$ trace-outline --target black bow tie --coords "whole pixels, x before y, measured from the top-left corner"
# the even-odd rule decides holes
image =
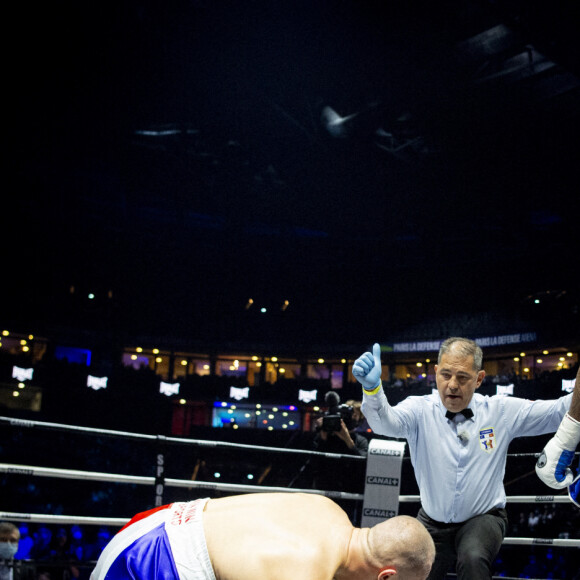
[[[455,412],[447,411],[445,417],[451,420],[458,414],[462,414],[465,418],[465,419],[469,419],[474,416],[473,415],[473,411],[471,409],[467,408],[463,410],[456,413]]]

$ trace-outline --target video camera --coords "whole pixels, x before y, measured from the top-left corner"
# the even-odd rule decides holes
[[[323,414],[321,430],[327,432],[333,432],[340,431],[341,427],[341,419],[345,424],[350,431],[353,425],[353,420],[352,420],[354,408],[351,406],[344,404],[340,404],[340,397],[335,391],[330,391],[325,394],[325,402],[328,407],[328,411]]]

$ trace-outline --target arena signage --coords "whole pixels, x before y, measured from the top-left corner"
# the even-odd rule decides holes
[[[486,337],[480,337],[474,339],[480,347],[502,346],[506,345],[533,342],[537,340],[537,334],[534,332],[518,333]],[[431,352],[438,351],[443,340],[433,340],[431,341],[423,341],[395,343],[392,346],[392,352]]]
[[[406,442],[402,441],[372,439],[369,444],[369,451],[367,462],[361,522],[361,527],[370,527],[398,514],[401,471]]]
[[[367,485],[377,485],[398,486],[399,484],[399,478],[386,477],[372,476],[367,476],[366,481]]]
[[[372,448],[369,453],[372,455],[381,455],[396,456],[400,456],[401,452],[399,450]]]
[[[387,510],[378,508],[367,508],[363,510],[363,515],[366,517],[380,518],[382,520],[391,518],[396,516],[397,512],[391,510]]]

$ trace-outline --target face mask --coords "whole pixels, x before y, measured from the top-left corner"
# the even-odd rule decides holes
[[[0,559],[12,559],[16,553],[18,549],[18,543],[13,543],[5,541],[1,541],[0,544]]]

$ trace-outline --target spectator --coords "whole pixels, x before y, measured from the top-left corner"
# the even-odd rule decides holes
[[[13,576],[13,567],[14,557],[18,550],[20,536],[20,532],[17,526],[9,522],[0,522],[0,580],[12,580]]]

